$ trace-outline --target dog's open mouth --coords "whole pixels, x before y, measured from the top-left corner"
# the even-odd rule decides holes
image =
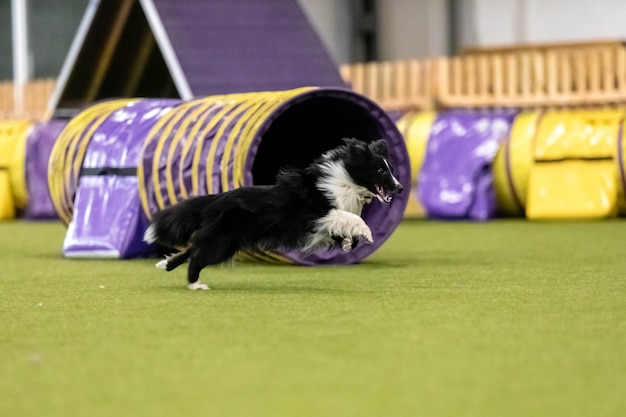
[[[375,188],[377,192],[376,196],[380,202],[389,203],[392,201],[392,196],[388,194],[384,188],[378,185],[375,185]]]

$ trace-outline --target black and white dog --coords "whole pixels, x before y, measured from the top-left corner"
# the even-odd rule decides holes
[[[239,250],[260,250],[293,249],[308,253],[324,248],[331,248],[339,245],[347,252],[354,248],[360,240],[372,244],[372,232],[360,216],[364,204],[371,202],[374,197],[384,203],[391,203],[393,193],[401,192],[403,187],[394,176],[386,141],[381,139],[368,144],[357,139],[344,139],[345,144],[326,152],[304,169],[282,169],[273,185],[243,187],[219,194],[194,197],[166,208],[155,214],[143,237],[145,241],[181,251],[157,263],[156,267],[171,271],[189,259],[188,274],[188,288],[193,289],[209,289],[199,282],[199,274],[204,267],[229,261]]]

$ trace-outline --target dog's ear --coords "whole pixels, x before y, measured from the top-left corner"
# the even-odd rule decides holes
[[[360,140],[353,138],[342,138],[347,147],[350,154],[354,155],[358,155],[367,153],[367,147],[366,143]]]
[[[358,147],[361,142],[361,141],[358,140],[354,138],[342,138],[342,141],[349,147]]]
[[[369,149],[374,153],[384,157],[387,158],[389,157],[389,153],[387,141],[383,139],[379,139],[379,140],[374,141],[369,144]]]

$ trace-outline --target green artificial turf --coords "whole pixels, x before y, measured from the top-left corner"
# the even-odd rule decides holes
[[[379,251],[361,265],[349,267],[300,267],[239,264],[233,270],[223,267],[203,271],[203,279],[213,290],[192,292],[185,288],[185,267],[168,274],[153,267],[154,260],[71,260],[60,257],[65,228],[55,223],[2,223],[0,231],[0,417],[197,416],[299,416],[447,416],[550,416],[626,416],[626,221],[548,224],[532,223],[519,220],[479,224],[405,221]]]

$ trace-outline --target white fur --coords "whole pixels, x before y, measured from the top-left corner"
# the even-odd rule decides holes
[[[148,243],[155,243],[157,239],[156,238],[156,234],[155,229],[153,225],[150,225],[144,233],[143,240]]]
[[[352,240],[349,238],[343,238],[341,246],[342,246],[342,250],[345,252],[350,252],[352,249]]]
[[[392,174],[390,165],[386,159],[383,159],[383,160],[387,167],[387,169],[393,180],[396,187],[400,187],[401,185],[400,183],[394,175]]]
[[[205,284],[200,283],[200,281],[196,281],[195,283],[189,284],[188,283],[188,288],[191,290],[199,290],[197,289],[204,290],[209,290],[210,288]]]
[[[332,209],[328,214],[321,218],[316,223],[316,232],[310,235],[302,252],[311,252],[318,248],[331,246],[334,243],[333,236],[340,236],[344,238],[342,242],[342,249],[347,252],[351,250],[352,238],[358,238],[369,244],[373,242],[372,233],[370,229],[361,217],[353,213],[344,210]]]
[[[209,290],[210,288],[205,284],[203,284],[199,281],[196,282],[191,284],[188,284],[188,288],[191,290]],[[165,259],[161,260],[155,264],[156,268],[166,270],[168,262],[174,255],[166,255]]]
[[[160,261],[155,264],[155,267],[159,269],[167,270],[167,266],[170,259],[171,259],[176,255],[170,254],[172,255],[165,255],[165,259],[164,259]]]
[[[322,164],[325,173],[318,181],[316,185],[318,189],[327,195],[329,199],[337,204],[337,208],[360,216],[364,204],[371,201],[373,194],[366,188],[355,184],[341,161],[330,161]]]

